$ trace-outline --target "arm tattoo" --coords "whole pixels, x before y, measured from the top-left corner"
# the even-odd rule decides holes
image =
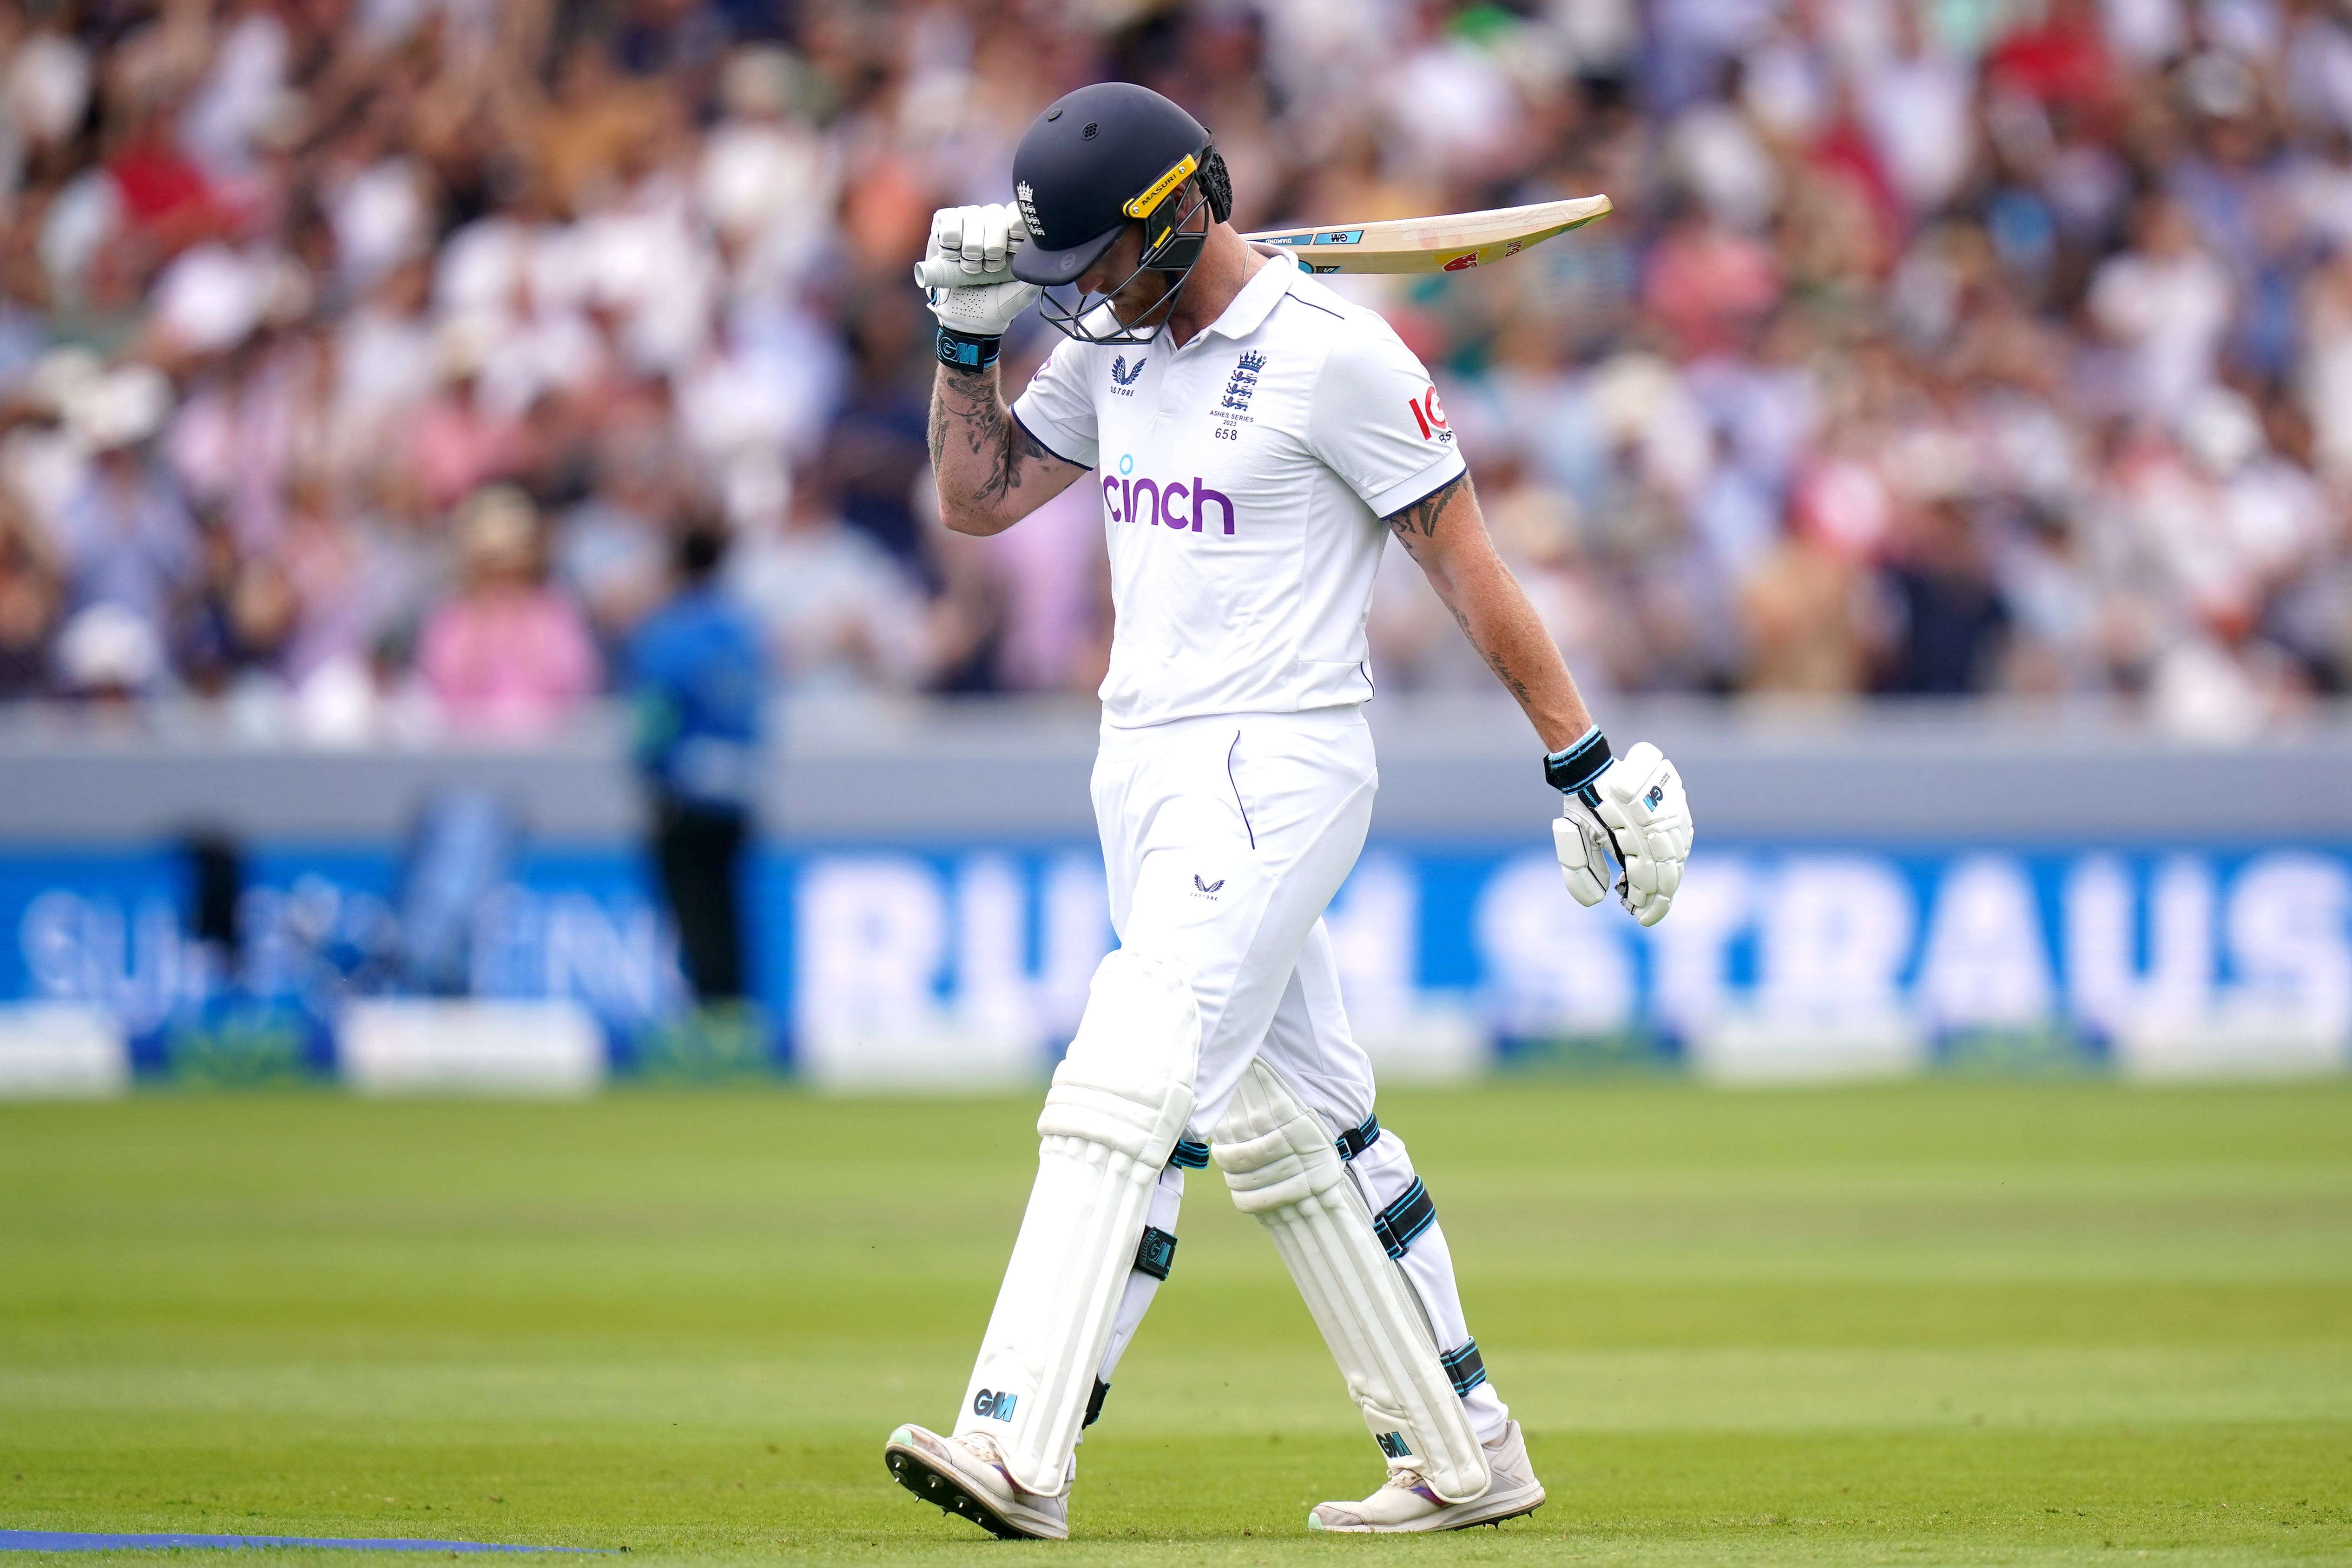
[[[1013,489],[1021,489],[1028,464],[1055,455],[1010,416],[992,374],[946,366],[933,397],[928,439],[935,475],[941,470],[952,426],[961,432],[969,453],[983,459],[986,468],[971,499],[979,504],[992,507]]]
[[[1455,477],[1429,494],[1384,519],[1411,552],[1416,537],[1433,537],[1440,517],[1457,492],[1466,489],[1471,485],[1467,472]]]
[[[944,390],[935,387],[930,405],[928,425],[928,443],[929,458],[935,476],[939,473],[946,448],[948,427],[948,413]]]
[[[1480,649],[1482,658],[1497,679],[1523,706],[1530,700],[1530,693],[1525,681],[1511,670],[1506,658],[1499,650]],[[1463,633],[1476,648],[1477,640],[1467,614],[1459,606],[1449,603],[1447,607]]]
[[[1419,542],[1434,538],[1440,518],[1458,494],[1471,491],[1471,479],[1465,471],[1415,502],[1384,519],[1418,562],[1422,560],[1415,547]],[[1483,647],[1466,611],[1452,591],[1440,584],[1440,593],[1454,620],[1500,682],[1524,707],[1533,700],[1524,677],[1512,668],[1503,650]],[[1433,562],[1421,561],[1434,581],[1441,569]]]
[[[1054,456],[1016,419],[1011,418],[1008,412],[1006,422],[1008,426],[1006,448],[1002,470],[1006,489],[1022,488],[1025,475],[1034,471],[1034,466],[1039,459]]]
[[[1523,707],[1532,700],[1530,691],[1525,681],[1508,668],[1506,659],[1498,653],[1490,651],[1484,656],[1487,664],[1498,679]]]

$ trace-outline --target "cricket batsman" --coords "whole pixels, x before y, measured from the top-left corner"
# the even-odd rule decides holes
[[[1173,1260],[1184,1173],[1215,1163],[1239,1207],[1261,1220],[1306,1300],[1387,1464],[1387,1482],[1365,1500],[1318,1504],[1309,1529],[1386,1532],[1460,1529],[1531,1512],[1546,1494],[1466,1324],[1437,1210],[1402,1139],[1375,1116],[1373,1075],[1346,1021],[1324,912],[1364,844],[1379,776],[1362,705],[1372,696],[1365,629],[1384,527],[1396,534],[1535,728],[1564,808],[1553,835],[1569,892],[1590,907],[1611,889],[1645,927],[1668,913],[1693,838],[1688,803],[1675,769],[1647,742],[1614,758],[1558,651],[1496,551],[1428,373],[1386,323],[1232,228],[1230,178],[1207,131],[1174,103],[1139,86],[1106,82],[1062,97],[1028,130],[1013,159],[1014,204],[942,210],[934,216],[926,269],[950,263],[968,283],[927,292],[940,328],[929,437],[943,521],[960,533],[997,534],[1075,482],[1099,487],[1114,583],[1115,628],[1092,790],[1119,946],[1104,960],[1041,1115],[1039,1173],[951,1432],[900,1426],[885,1458],[902,1486],[1001,1536],[1065,1539],[1080,1433],[1099,1416],[1119,1360]],[[1008,409],[996,368],[1002,334],[1040,297],[1063,342]]]

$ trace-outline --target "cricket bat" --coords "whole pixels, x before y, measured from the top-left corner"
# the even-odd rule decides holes
[[[1259,232],[1243,238],[1288,250],[1308,272],[1408,274],[1463,271],[1494,263],[1610,213],[1612,205],[1605,195],[1461,214]],[[1008,280],[1011,273],[976,277],[960,272],[951,263],[925,262],[915,268],[919,287],[946,288]]]
[[[1606,195],[1461,214],[1255,233],[1242,237],[1290,251],[1304,269],[1313,273],[1410,274],[1461,271],[1489,265],[1608,214],[1612,206]]]

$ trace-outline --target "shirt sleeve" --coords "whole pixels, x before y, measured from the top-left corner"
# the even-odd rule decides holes
[[[1351,487],[1376,516],[1387,517],[1464,473],[1465,465],[1426,369],[1386,324],[1374,320],[1347,332],[1330,352],[1316,388],[1308,423],[1308,445],[1317,456]]]
[[[1034,437],[1061,459],[1089,468],[1097,467],[1098,454],[1098,430],[1094,399],[1092,366],[1081,345],[1066,340],[1057,345],[1032,378],[1013,408],[1013,416]]]

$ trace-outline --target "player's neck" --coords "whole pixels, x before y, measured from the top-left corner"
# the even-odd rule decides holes
[[[1228,223],[1212,224],[1204,237],[1202,253],[1170,318],[1169,330],[1176,347],[1183,347],[1221,317],[1247,282],[1267,260],[1254,251]]]

